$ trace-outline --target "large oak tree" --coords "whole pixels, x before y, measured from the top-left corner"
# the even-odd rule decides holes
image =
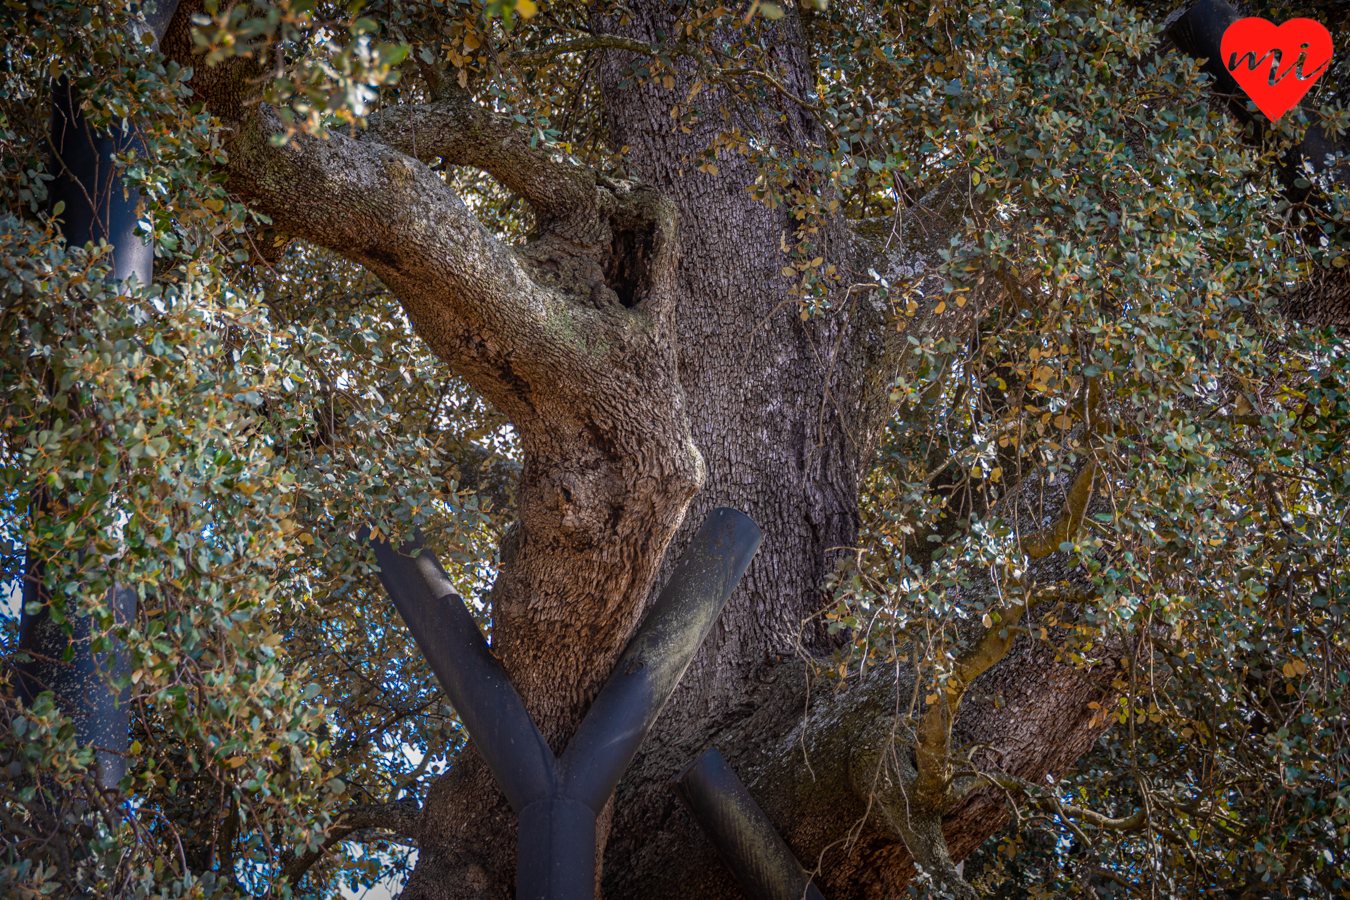
[[[398,536],[417,523],[469,591],[478,578],[493,650],[555,754],[562,752],[686,542],[714,507],[732,506],[758,521],[765,538],[749,570],[600,819],[598,879],[605,898],[738,897],[741,889],[670,788],[670,779],[711,745],[721,751],[829,899],[899,897],[920,868],[962,897],[975,892],[955,867],[1016,817],[1013,835],[966,874],[984,891],[1039,884],[1096,893],[1243,890],[1265,870],[1288,889],[1340,890],[1345,820],[1334,787],[1346,737],[1334,714],[1345,656],[1340,534],[1344,368],[1335,327],[1347,323],[1344,170],[1299,145],[1309,119],[1335,138],[1334,69],[1323,102],[1272,130],[1214,92],[1193,58],[1195,39],[1161,8],[1067,4],[699,4],[634,0],[625,4],[371,4],[364,10],[181,4],[161,44],[177,115],[197,117],[199,159],[230,212],[221,280],[260,293],[270,322],[329,336],[321,349],[289,347],[306,399],[264,385],[242,428],[307,475],[276,537],[291,599],[260,601],[287,671],[320,671],[333,716],[294,727],[325,736],[348,792],[314,801],[331,817],[298,847],[249,838],[248,785],[230,772],[273,737],[265,728],[232,750],[190,734],[172,752],[183,794],[137,781],[178,843],[170,862],[224,890],[253,878],[319,892],[362,843],[419,848],[404,898],[509,898],[516,864],[515,815],[471,742],[464,743],[416,659],[383,684],[361,666],[415,652],[366,568],[351,537],[363,518]],[[1304,775],[1309,813],[1264,857],[1236,794],[1271,803],[1289,786],[1263,758],[1276,733]],[[1050,822],[1042,875],[1021,877],[1012,859],[1035,818]],[[189,213],[147,193],[161,241],[188,227]],[[427,760],[450,751],[448,767],[404,772],[401,745],[420,741]],[[170,729],[151,699],[136,708],[145,744]],[[215,323],[235,361],[253,325]],[[346,317],[374,307],[383,337]],[[369,753],[391,734],[398,764]],[[170,678],[140,655],[147,686]],[[380,444],[389,429],[425,450]],[[1053,862],[1060,845],[1091,862]],[[426,700],[380,697],[393,684]],[[421,717],[441,731],[400,731]]]

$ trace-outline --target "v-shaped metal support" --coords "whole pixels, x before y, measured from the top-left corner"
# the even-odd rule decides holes
[[[595,820],[723,608],[760,544],[761,532],[752,520],[735,510],[719,507],[710,514],[616,665],[560,759],[554,756],[434,555],[422,549],[420,536],[396,549],[386,541],[371,541],[381,570],[379,577],[520,821],[516,900],[594,900]]]

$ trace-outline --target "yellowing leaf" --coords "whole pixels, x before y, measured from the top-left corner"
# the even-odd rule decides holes
[[[945,301],[940,301],[934,309],[934,314],[941,314],[945,311],[946,307]]]
[[[523,18],[528,19],[537,13],[537,4],[531,0],[516,0],[515,11]]]

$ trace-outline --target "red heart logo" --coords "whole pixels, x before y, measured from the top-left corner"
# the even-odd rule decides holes
[[[1325,27],[1315,20],[1304,18],[1292,19],[1279,26],[1263,18],[1251,17],[1238,20],[1226,29],[1221,40],[1222,64],[1263,113],[1272,121],[1278,120],[1283,114],[1298,103],[1328,67],[1333,51],[1331,36]]]

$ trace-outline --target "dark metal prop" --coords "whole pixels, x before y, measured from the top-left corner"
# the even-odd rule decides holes
[[[517,900],[593,900],[595,887],[595,820],[736,586],[759,545],[762,533],[752,520],[735,510],[720,508],[712,512],[691,543],[666,586],[629,643],[561,758],[555,758],[433,553],[423,551],[420,536],[395,550],[387,541],[372,540],[382,582],[519,819]]]
[[[41,564],[30,547],[25,568],[19,649],[28,659],[16,666],[18,693],[27,705],[43,690],[53,690],[59,708],[74,718],[78,745],[95,747],[102,785],[115,786],[125,774],[129,725],[128,692],[114,696],[105,678],[124,675],[125,663],[119,652],[92,653],[93,624],[89,616],[72,617],[70,636],[49,614]],[[128,123],[114,133],[94,133],[80,110],[80,95],[65,78],[53,85],[52,142],[54,179],[49,190],[49,203],[65,203],[60,218],[67,245],[79,246],[105,239],[112,247],[113,276],[120,281],[134,276],[143,284],[153,278],[153,248],[136,236],[138,191],[120,178],[112,157],[142,143]],[[179,0],[160,0],[155,11],[144,13],[141,26],[157,46],[173,15]],[[132,621],[138,599],[134,591],[118,585],[109,592],[109,603],[119,624]],[[42,605],[38,614],[29,615],[26,607],[34,601]],[[69,647],[71,659],[63,659]]]
[[[726,763],[718,750],[713,746],[671,781],[675,790],[751,900],[824,900],[822,895],[766,815]]]

